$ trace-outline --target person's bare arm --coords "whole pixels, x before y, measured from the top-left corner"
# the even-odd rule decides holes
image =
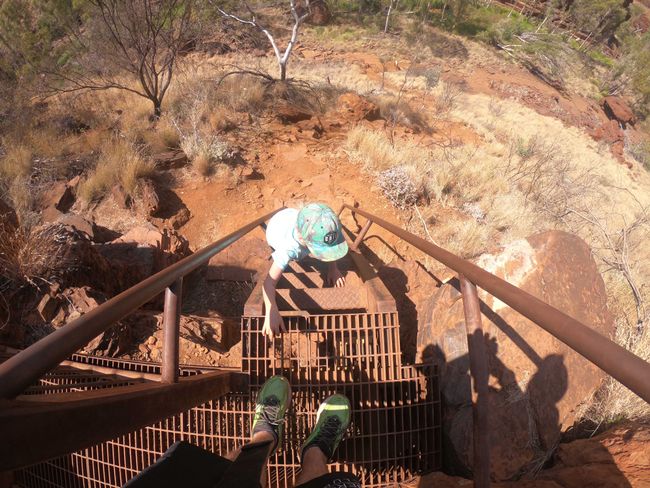
[[[336,287],[341,287],[345,285],[345,278],[337,266],[336,262],[328,262],[327,282]]]
[[[276,286],[278,281],[282,274],[282,269],[273,262],[263,285],[263,297],[265,309],[265,318],[262,332],[270,339],[282,332],[286,332],[282,318],[279,312],[276,300]]]

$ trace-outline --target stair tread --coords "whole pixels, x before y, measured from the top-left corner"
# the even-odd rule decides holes
[[[325,283],[325,276],[319,272],[285,272],[280,279],[277,286],[278,289],[287,288],[296,288],[300,289],[311,288],[328,288]],[[357,274],[353,272],[344,273],[346,281],[346,286],[361,286],[362,284],[361,280]]]
[[[281,310],[297,310],[316,311],[339,310],[348,310],[365,309],[367,304],[366,295],[364,288],[355,286],[346,286],[338,288],[313,288],[291,289],[276,289],[278,305]]]

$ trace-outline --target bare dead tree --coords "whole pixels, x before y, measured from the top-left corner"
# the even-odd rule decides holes
[[[397,6],[399,2],[399,0],[390,0],[390,2],[387,13],[385,23],[384,29],[384,33],[385,35],[388,31],[391,13]]]
[[[643,292],[635,272],[635,254],[637,250],[638,243],[633,245],[631,241],[634,234],[640,231],[648,232],[650,223],[649,207],[643,207],[637,202],[642,208],[631,223],[622,218],[623,225],[619,228],[610,229],[605,219],[599,218],[589,209],[570,209],[570,213],[589,225],[596,238],[595,244],[591,247],[594,253],[606,267],[603,272],[618,272],[628,286],[635,304],[636,326],[637,334],[641,334],[650,317]]]
[[[188,32],[193,0],[88,0],[95,9],[85,33],[78,33],[73,39],[80,58],[62,69],[50,72],[60,83],[52,89],[66,92],[88,90],[120,89],[142,96],[152,102],[154,116],[159,117],[162,111],[162,104],[171,82],[179,53],[188,41]],[[137,84],[132,84],[125,74],[135,76]]]
[[[280,72],[280,80],[285,82],[287,74],[287,66],[290,55],[297,42],[300,28],[303,23],[312,13],[311,4],[311,0],[303,0],[304,8],[300,8],[295,0],[289,0],[290,13],[293,19],[293,24],[290,39],[283,53],[278,46],[275,37],[266,26],[262,25],[258,19],[257,15],[247,2],[242,2],[251,17],[249,19],[245,19],[237,15],[226,12],[210,0],[222,16],[240,23],[252,26],[260,30],[268,39],[272,47],[277,60]]]

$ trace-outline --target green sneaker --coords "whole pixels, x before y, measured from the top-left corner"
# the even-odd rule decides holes
[[[331,459],[350,423],[351,413],[351,408],[350,403],[347,397],[341,394],[335,394],[324,401],[320,406],[318,410],[316,424],[312,432],[303,445],[301,451],[301,459],[304,459],[304,452],[308,449],[315,446],[321,449],[329,461]]]
[[[256,406],[252,429],[252,435],[262,431],[272,433],[275,440],[273,451],[277,447],[282,437],[284,418],[291,402],[291,388],[287,379],[281,376],[277,375],[268,379],[264,384],[258,394],[256,402]]]

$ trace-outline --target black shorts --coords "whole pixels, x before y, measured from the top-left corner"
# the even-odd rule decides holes
[[[261,473],[271,441],[244,445],[236,461],[231,461],[181,440],[172,445],[161,458],[124,485],[124,488],[224,488],[259,488]],[[348,473],[330,473],[298,486],[295,488],[360,488],[359,479]]]

